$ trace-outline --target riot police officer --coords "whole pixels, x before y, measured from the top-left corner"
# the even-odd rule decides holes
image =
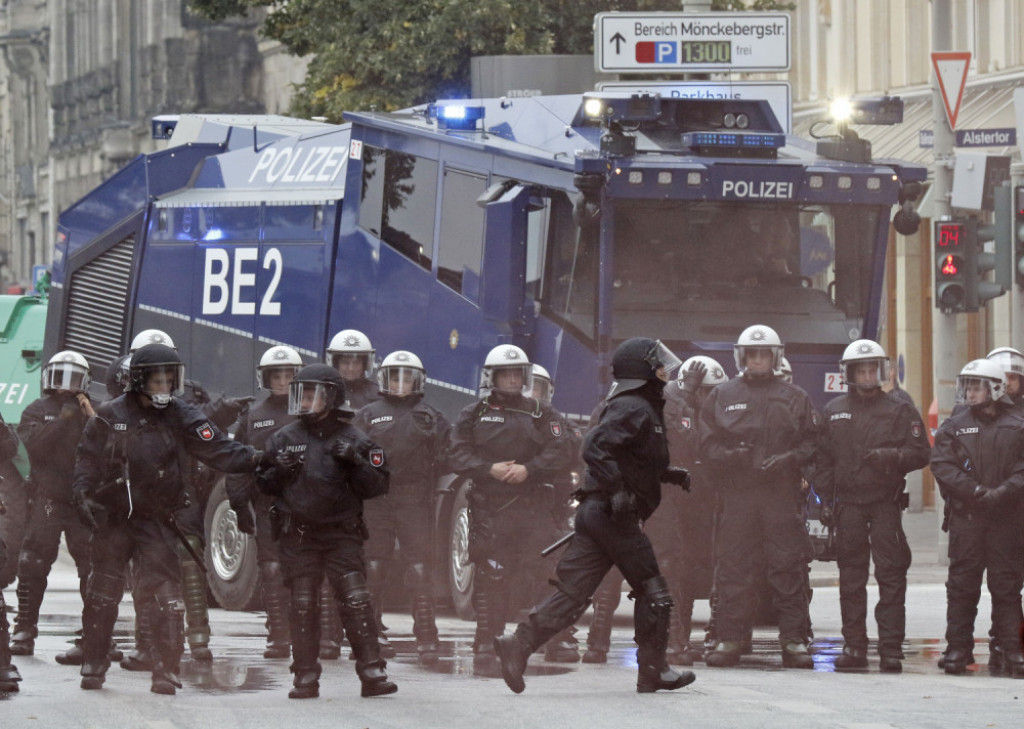
[[[270,513],[274,498],[257,492],[252,474],[234,474],[227,477],[226,486],[230,504],[236,515],[239,531],[255,537],[263,604],[267,617],[268,638],[266,647],[263,654],[265,658],[289,658],[291,651],[291,642],[288,618],[291,594],[285,585],[276,541],[272,537]],[[290,383],[303,365],[301,357],[293,348],[283,345],[276,345],[264,352],[256,369],[258,387],[268,393],[266,399],[243,415],[235,440],[264,450],[270,437],[283,427],[295,421],[295,416],[288,414],[288,395]],[[255,508],[255,516],[250,505]]]
[[[816,483],[823,494],[836,496],[831,511],[836,522],[844,650],[834,663],[837,671],[866,669],[867,665],[867,587],[870,563],[873,559],[880,598],[875,609],[881,672],[899,673],[902,669],[907,571],[911,562],[910,548],[900,520],[906,473],[928,465],[929,447],[921,419],[914,407],[883,392],[882,388],[889,378],[889,361],[882,347],[872,340],[857,340],[847,346],[839,366],[850,391],[826,404]]]
[[[532,396],[532,367],[524,351],[515,345],[498,345],[487,354],[479,383],[482,399],[463,409],[452,428],[449,463],[454,472],[473,481],[469,496],[469,555],[475,566],[473,603],[477,618],[473,649],[478,661],[484,664],[493,658],[493,639],[503,633],[517,585],[520,593],[530,592],[549,577],[549,569],[539,552],[562,533],[551,514],[555,496],[554,482],[560,473],[571,468],[571,444],[563,430],[561,416]]]
[[[574,534],[557,568],[556,591],[531,611],[527,621],[519,624],[514,634],[494,639],[506,684],[517,694],[525,689],[523,676],[529,656],[544,642],[582,615],[590,598],[613,564],[618,567],[632,588],[636,599],[634,619],[638,669],[637,692],[644,693],[681,688],[695,680],[692,672],[677,673],[668,667],[665,659],[672,602],[667,583],[660,572],[650,543],[639,523],[649,517],[661,501],[661,481],[689,485],[686,470],[670,468],[662,413],[664,384],[680,361],[657,340],[635,337],[622,343],[612,357],[613,383],[597,425],[589,430],[583,443],[583,456],[587,469],[574,522]]]
[[[813,660],[807,649],[808,603],[804,578],[810,546],[803,521],[796,508],[801,486],[801,470],[813,457],[819,421],[807,393],[776,376],[784,348],[775,330],[761,324],[743,330],[733,350],[739,376],[713,389],[701,410],[699,425],[701,456],[714,470],[722,505],[715,543],[719,602],[716,614],[718,643],[706,659],[709,666],[730,666],[738,664],[746,626],[752,622],[755,599],[753,586],[758,561],[750,556],[758,554],[763,545],[778,621],[784,668],[813,668]]]
[[[389,648],[380,620],[381,600],[394,563],[399,562],[401,578],[412,597],[413,630],[420,659],[427,663],[436,660],[440,646],[435,620],[428,558],[432,550],[433,495],[436,478],[445,472],[450,425],[442,413],[423,400],[426,373],[421,360],[411,352],[400,350],[385,356],[377,373],[378,387],[382,397],[359,410],[352,422],[384,449],[388,459],[390,486],[388,494],[365,503],[364,514],[370,536],[366,544],[366,563],[367,583],[376,608],[383,655]],[[395,549],[397,541],[401,560],[396,560]]]
[[[184,627],[180,564],[174,547],[186,538],[174,514],[186,503],[186,474],[183,468],[183,453],[225,472],[248,472],[254,470],[262,454],[227,437],[202,412],[180,399],[184,381],[184,366],[176,351],[164,345],[152,344],[139,348],[130,359],[128,393],[100,405],[86,426],[77,452],[73,490],[80,517],[93,531],[91,568],[83,613],[83,642],[82,689],[101,689],[109,663],[107,652],[124,587],[126,567],[130,559],[135,561],[143,610],[149,611],[153,634],[152,692],[171,695],[181,686],[177,674],[183,649]]]
[[[1006,377],[1006,397],[1020,410],[1024,413],[1024,356],[1019,350],[1009,347],[1000,347],[989,352],[986,359],[997,363],[1003,370]]]
[[[42,397],[27,405],[18,427],[18,434],[28,454],[35,497],[19,560],[18,591],[19,608],[11,648],[14,655],[33,655],[40,607],[46,589],[48,574],[57,558],[62,533],[77,568],[83,600],[90,569],[90,530],[78,520],[72,496],[72,484],[76,449],[87,419],[96,415],[88,391],[91,379],[88,361],[78,352],[64,350],[51,357],[42,374]],[[81,648],[77,645],[67,652],[56,657],[59,664],[81,664]],[[119,661],[121,655],[110,656]]]
[[[363,515],[363,501],[388,493],[389,477],[383,449],[350,423],[352,415],[346,404],[345,381],[333,366],[315,364],[302,367],[289,387],[289,413],[300,419],[271,435],[267,452],[273,463],[257,471],[257,484],[261,491],[275,497],[273,519],[285,581],[292,591],[290,615],[294,682],[288,697],[299,699],[319,697],[319,589],[326,576],[334,590],[362,686],[361,695],[365,697],[394,693],[398,688],[388,680],[385,661],[381,658],[375,614],[365,575],[363,545],[367,535]]]
[[[353,329],[344,329],[333,336],[326,350],[326,361],[339,372],[345,381],[346,395],[351,409],[355,411],[380,398],[374,377],[375,363],[375,351],[368,337],[360,331]]]
[[[22,678],[19,672],[11,661],[9,625],[7,615],[7,609],[2,590],[0,590],[0,692],[17,692]],[[18,439],[0,416],[0,463],[5,463],[15,456],[18,446]],[[7,549],[1,532],[0,534],[0,570],[4,567],[7,557]],[[0,499],[0,515],[6,513],[6,508]]]
[[[1015,678],[1024,678],[1024,654],[1021,649],[1020,627],[1024,622],[1021,605],[1024,553],[1024,533],[1021,529],[1022,499],[1024,492],[1024,419],[1006,395],[1006,377],[1000,363],[981,358],[965,365],[957,379],[957,401],[968,406],[946,419],[937,432],[930,465],[948,507],[949,555],[950,561],[947,583],[947,648],[944,658],[944,671],[949,674],[964,674],[974,645],[974,624],[983,576],[987,573],[987,581],[992,603],[992,636],[1004,655],[1001,670]]]

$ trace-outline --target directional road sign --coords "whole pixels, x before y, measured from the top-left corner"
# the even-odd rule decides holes
[[[763,71],[784,71],[790,69],[790,16],[782,13],[714,13],[704,14],[677,12],[660,13],[600,13],[595,16],[595,67],[598,72],[615,73],[633,73]]]

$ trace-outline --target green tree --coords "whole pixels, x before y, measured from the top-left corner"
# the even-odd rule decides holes
[[[194,13],[214,21],[260,9],[268,10],[261,33],[280,42],[295,56],[312,56],[306,78],[296,89],[291,112],[302,117],[321,116],[340,122],[342,111],[353,109],[393,110],[448,97],[465,97],[470,89],[470,58],[481,55],[592,54],[594,14],[609,11],[672,11],[681,9],[680,0],[438,0],[186,0]],[[747,9],[747,2],[716,0],[712,8],[723,10]],[[749,8],[784,7],[792,4],[755,0]]]

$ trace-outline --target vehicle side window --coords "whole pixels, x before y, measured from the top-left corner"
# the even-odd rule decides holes
[[[434,239],[433,234],[437,188],[437,162],[405,153],[384,150],[366,146],[363,153],[363,171],[359,226],[377,237],[407,258],[428,271],[431,267]]]
[[[578,227],[573,219],[572,206],[567,196],[560,194],[552,197],[543,301],[544,310],[578,331],[584,338],[593,339],[595,335],[597,305],[597,279],[599,256],[599,226]]]
[[[479,303],[480,287],[480,276],[483,253],[485,210],[475,202],[488,186],[486,176],[445,168],[442,196],[437,276],[440,282],[474,302]]]

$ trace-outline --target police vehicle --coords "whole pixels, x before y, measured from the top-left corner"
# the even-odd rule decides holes
[[[167,149],[139,157],[60,215],[45,351],[75,348],[99,371],[125,350],[133,332],[152,327],[167,331],[178,345],[191,378],[235,396],[254,392],[254,364],[265,349],[280,342],[294,347],[308,360],[322,359],[331,334],[350,327],[367,333],[380,354],[403,348],[418,353],[428,369],[427,397],[452,416],[476,396],[484,355],[498,343],[515,343],[550,372],[557,386],[554,405],[582,422],[607,390],[610,357],[618,343],[636,334],[660,338],[679,355],[709,354],[732,372],[732,343],[750,323],[768,324],[781,334],[797,380],[819,404],[842,388],[837,363],[850,340],[877,335],[890,213],[926,169],[890,160],[874,161],[849,137],[820,145],[786,136],[767,102],[597,92],[576,95],[436,103],[397,112],[354,112],[339,126],[279,117],[181,116],[154,119],[154,135],[170,138]],[[447,478],[437,486],[435,580],[467,616],[472,573],[466,560],[465,485]],[[256,572],[250,542],[234,531],[223,504],[210,504],[212,565],[214,593],[224,605],[239,606],[255,593]]]

